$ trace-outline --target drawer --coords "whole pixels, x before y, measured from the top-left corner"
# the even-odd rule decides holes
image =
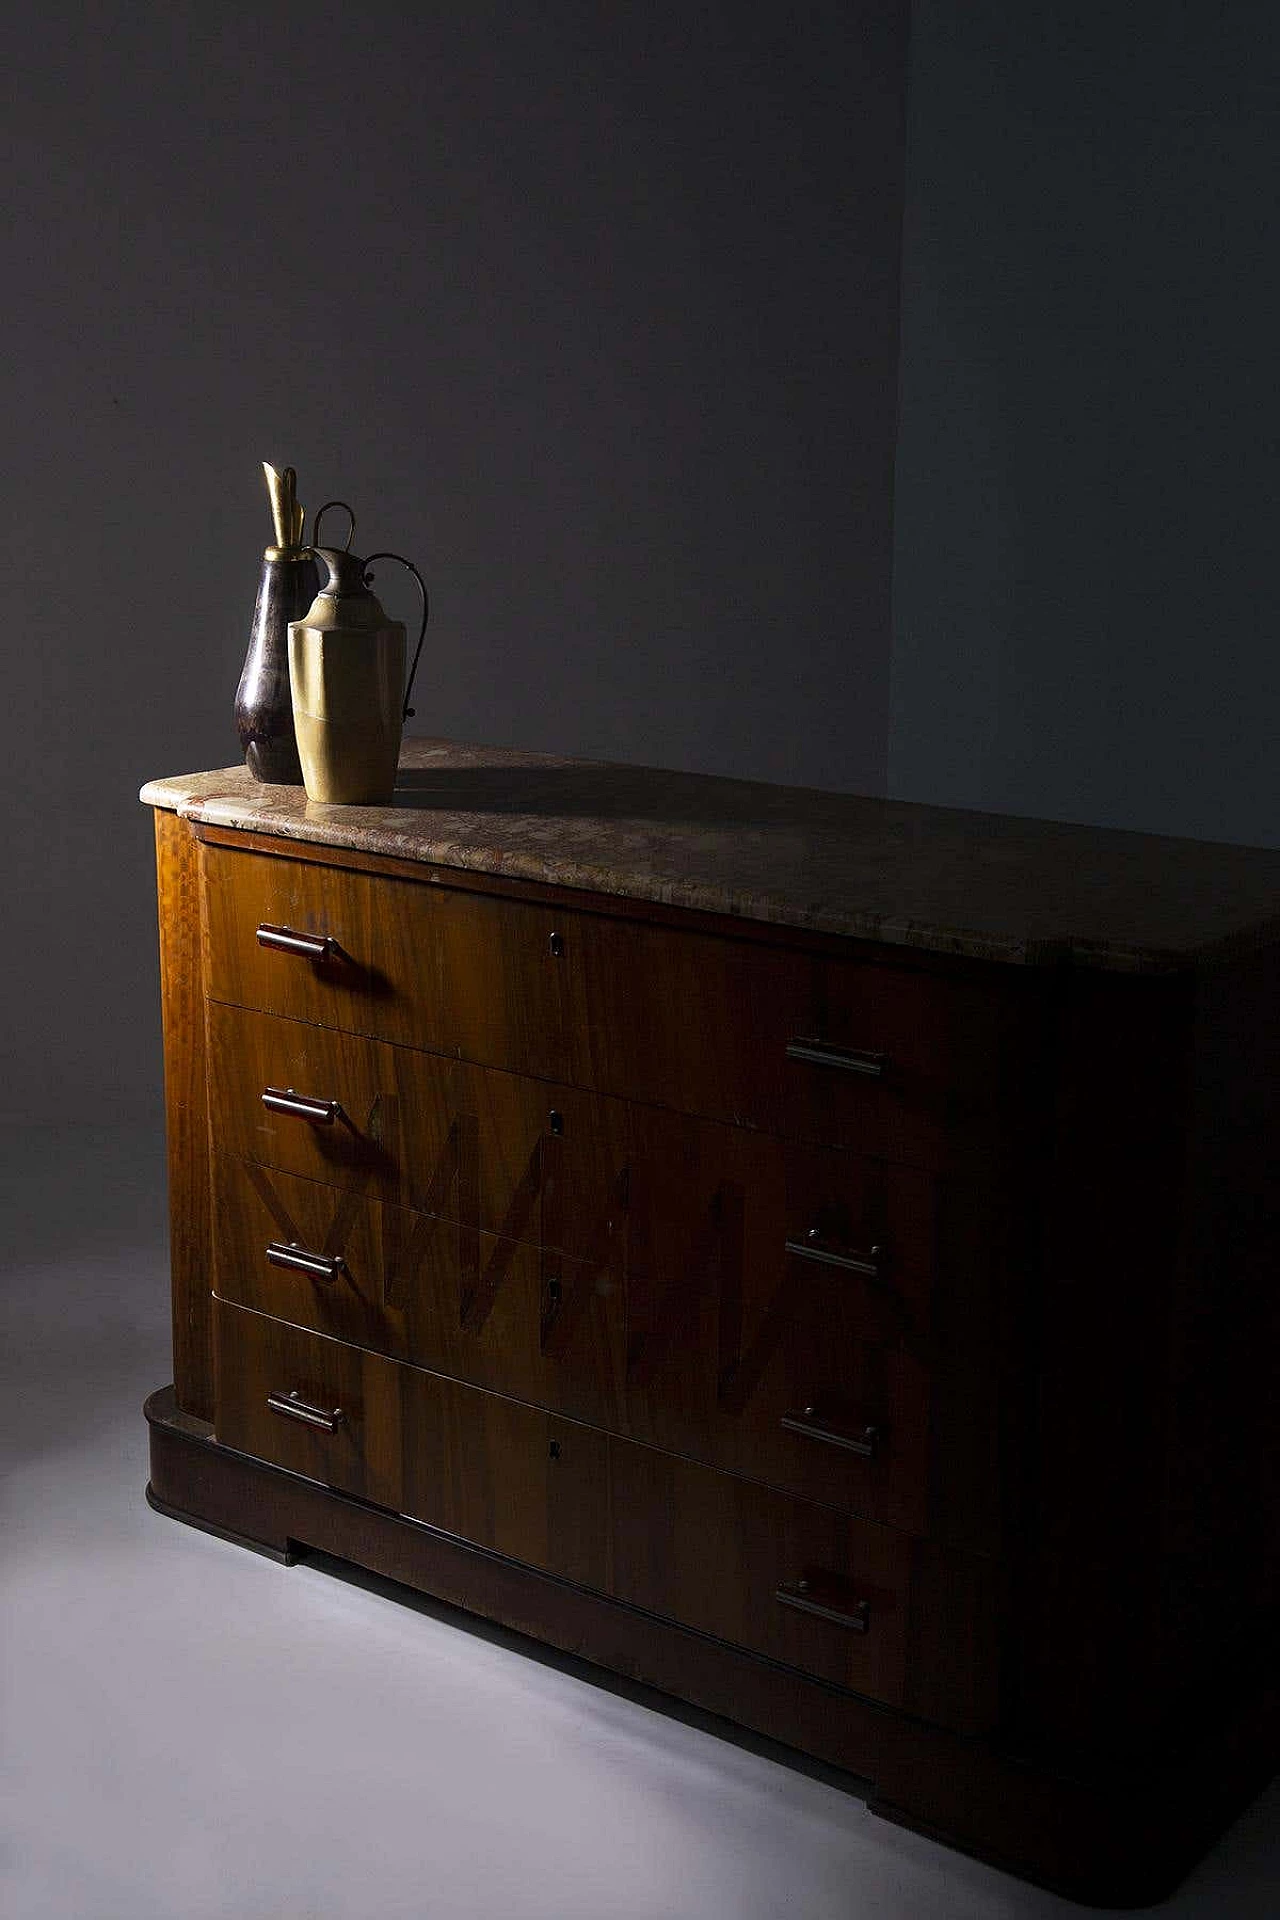
[[[617,1274],[530,1244],[478,1231],[452,1220],[387,1205],[219,1153],[213,1157],[214,1289],[226,1301],[477,1386],[616,1430],[625,1428],[624,1322]]]
[[[392,1509],[534,1567],[601,1590],[608,1587],[608,1444],[604,1435],[537,1410],[327,1339],[215,1299],[216,1433],[221,1443]]]
[[[995,1562],[949,1552],[813,1503],[800,1501],[655,1451],[618,1442],[611,1450],[614,1511],[614,1592],[616,1597],[849,1689],[968,1732],[984,1731],[995,1719],[1000,1574]]]
[[[816,1149],[588,1093],[211,1002],[208,1007],[212,1137],[215,1145],[233,1155],[356,1193],[460,1221],[476,1230],[559,1249],[572,1257],[628,1273],[633,1359],[643,1367],[677,1336],[679,1312],[713,1266],[724,1278],[733,1339],[751,1340],[784,1281],[800,1292],[836,1275],[859,1303],[863,1337],[917,1345],[928,1337],[937,1246],[937,1181],[925,1171],[837,1151]],[[273,1089],[303,1096],[298,1111],[283,1111],[263,1096]]]
[[[929,1176],[915,1169],[787,1145],[779,1149],[748,1135],[744,1145],[743,1184],[723,1199],[727,1217],[715,1272],[715,1326],[703,1336],[717,1346],[712,1450],[690,1443],[689,1349],[668,1349],[667,1379],[632,1368],[633,1427],[641,1429],[635,1391],[644,1390],[643,1436],[655,1443],[922,1535],[987,1552],[998,1552],[1004,1528],[1009,1322],[1026,1268],[1021,1202],[1008,1182]],[[817,1238],[802,1230],[806,1219],[816,1223]]]
[[[408,1515],[480,1545],[847,1688],[969,1732],[983,1729],[993,1718],[999,1596],[996,1566],[975,1556],[944,1553],[895,1531],[784,1495],[409,1366],[370,1354],[215,1299],[217,1437],[223,1444]]]
[[[626,1105],[567,1087],[209,1001],[210,1122],[215,1143],[249,1159],[418,1210],[461,1219],[485,1232],[559,1246],[578,1257],[600,1258],[619,1231],[623,1173],[629,1162],[630,1116]],[[325,1125],[263,1104],[268,1088],[288,1089],[338,1109]]]
[[[804,1275],[800,1291],[789,1295],[785,1281],[751,1339],[735,1343],[717,1312],[717,1324],[672,1347],[654,1371],[630,1372],[626,1404],[628,1433],[652,1445],[914,1533],[964,1534],[976,1524],[973,1513],[942,1510],[931,1485],[931,1415],[935,1384],[929,1367],[917,1352],[868,1340],[860,1322],[858,1295],[835,1280]],[[953,1436],[961,1451],[975,1444],[970,1432]]]
[[[643,1240],[630,1263],[624,1235],[616,1263],[594,1263],[383,1203],[221,1153],[214,1155],[215,1283],[219,1295],[242,1306],[911,1531],[989,1548],[995,1538],[1000,1484],[994,1446],[996,1393],[978,1390],[981,1362],[965,1357],[962,1406],[949,1424],[934,1417],[945,1400],[907,1311],[896,1306],[889,1281],[790,1256],[751,1262],[716,1249],[700,1266],[673,1258],[659,1289]]]
[[[782,1136],[931,1168],[982,1167],[1007,1153],[1019,1126],[1029,1083],[1032,1000],[1024,980],[883,962],[876,949],[849,942],[849,957],[583,915],[564,930],[564,961],[571,984],[573,1081],[616,1094]]]
[[[277,857],[201,845],[206,989],[217,1000],[537,1075],[565,1079],[571,1018],[566,970],[550,949],[561,916],[532,904]],[[294,949],[270,928],[328,943],[321,958]]]
[[[218,1000],[713,1119],[931,1167],[974,1165],[1007,1148],[1019,1128],[1029,1069],[1030,992],[1025,981],[883,963],[852,943],[849,958],[663,927],[203,845],[207,991]],[[298,950],[298,938],[328,944],[320,958]]]

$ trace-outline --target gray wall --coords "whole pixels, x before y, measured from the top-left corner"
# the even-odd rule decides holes
[[[1273,0],[1025,0],[916,0],[911,84],[896,611],[889,754],[890,790],[906,798],[1280,846],[1280,378],[1280,10]]]
[[[136,1],[100,12],[46,0],[6,9],[5,440],[11,454],[3,865],[11,1034],[0,1112],[56,1112],[86,1095],[106,1113],[152,1106],[159,1087],[150,822],[134,798],[143,778],[233,761],[232,705],[268,522],[259,461],[295,464],[306,506],[339,492],[357,505],[361,541],[417,556],[435,593],[416,727],[456,737],[835,786],[881,787],[885,772],[902,154],[902,27],[898,0],[805,6],[556,0],[347,6]]]
[[[266,524],[258,461],[294,462],[307,505],[339,490],[356,500],[363,537],[422,558],[436,599],[418,727],[470,738],[1271,844],[1277,843],[1276,382],[1280,60],[1271,5],[917,0],[913,29],[894,643],[884,607],[894,314],[896,94],[873,87],[850,5],[498,4],[349,7],[130,4],[107,17],[58,1],[6,10],[3,420],[9,453],[4,835],[6,1046],[0,1112],[38,1119],[86,1099],[107,1116],[152,1108],[159,1084],[149,820],[132,797],[144,777],[232,760],[230,709]],[[862,23],[893,15],[892,0],[865,0]]]

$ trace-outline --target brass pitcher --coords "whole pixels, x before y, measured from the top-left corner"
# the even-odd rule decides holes
[[[311,801],[345,804],[388,804],[393,797],[404,719],[413,714],[409,701],[430,610],[426,587],[415,565],[401,556],[384,552],[362,559],[348,551],[316,546],[312,550],[329,574],[305,616],[288,624],[288,653],[295,733],[306,793]],[[406,629],[402,622],[390,620],[369,586],[374,561],[392,558],[413,574],[422,595],[423,615],[408,685],[405,689]]]

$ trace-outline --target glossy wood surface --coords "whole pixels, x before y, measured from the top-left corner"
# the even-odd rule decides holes
[[[888,966],[691,932],[678,934],[637,922],[205,846],[199,852],[206,913],[208,988],[215,999],[720,1120],[923,1165],[974,1164],[1004,1148],[1013,1125],[1008,1106],[1024,1085],[1028,990]],[[334,954],[321,963],[262,947],[256,939],[259,925],[283,926],[332,939]],[[807,1040],[883,1058],[876,1076],[788,1058],[788,1045]]]
[[[991,1725],[997,1714],[996,1656],[1000,1578],[992,1563],[976,1556],[946,1554],[888,1528],[763,1489],[662,1452],[615,1443],[611,1446],[615,1596],[888,1703],[903,1705],[939,1723],[974,1731]],[[851,1618],[865,1606],[866,1632],[798,1611],[778,1599],[779,1588]]]
[[[470,1540],[884,1701],[902,1702],[910,1662],[912,1695],[944,1723],[971,1725],[993,1715],[994,1584],[988,1561],[950,1554],[936,1591],[928,1572],[937,1555],[895,1531],[776,1493],[417,1368],[373,1356],[219,1301],[214,1304],[219,1359],[216,1431],[221,1442],[463,1536]],[[292,1394],[338,1418],[336,1432],[320,1432],[271,1409],[268,1396]],[[867,1625],[864,1632],[786,1605],[776,1595],[802,1582],[812,1600]],[[918,1562],[926,1593],[912,1605]]]
[[[1010,1249],[1008,1184],[956,1175],[940,1180],[918,1169],[810,1147],[213,1003],[208,1020],[216,1089],[214,1136],[238,1160],[321,1183],[459,1221],[466,1230],[561,1250],[591,1278],[592,1326],[608,1321],[592,1352],[624,1351],[624,1387],[604,1391],[616,1365],[510,1387],[589,1418],[724,1467],[945,1539],[993,1550],[1005,1523],[994,1317],[1021,1253]],[[372,1312],[368,1282],[361,1324],[334,1321],[347,1289],[322,1298],[306,1288],[293,1316],[400,1356],[451,1368],[414,1320]],[[224,1194],[222,1232],[250,1259],[257,1305],[289,1288],[261,1274],[261,1193],[241,1179],[236,1189],[254,1222],[238,1229],[237,1196]],[[836,1430],[879,1429],[875,1463],[783,1427],[783,1417],[811,1405]],[[274,1084],[342,1102],[340,1122],[325,1127],[263,1109],[261,1091]],[[788,1253],[816,1229],[836,1256],[875,1253],[874,1276]],[[336,1199],[315,1198],[312,1232],[356,1217]],[[469,1273],[477,1265],[476,1241],[464,1235],[456,1258]],[[578,1329],[582,1310],[566,1292],[564,1328]],[[525,1361],[512,1358],[509,1373],[525,1381]],[[226,1280],[241,1300],[246,1282]]]
[[[591,1263],[358,1197],[220,1153],[214,1164],[217,1289],[233,1302],[845,1509],[916,1532],[988,1548],[996,1537],[998,1478],[964,1502],[957,1494],[957,1461],[990,1460],[993,1412],[935,1436],[932,1464],[928,1357],[904,1339],[884,1339],[884,1305],[865,1278],[782,1258],[774,1262],[772,1291],[748,1300],[745,1268],[708,1265],[699,1290],[692,1266],[657,1319],[647,1270]],[[344,1258],[335,1280],[321,1280],[271,1264],[265,1249],[274,1241]],[[840,1436],[857,1437],[875,1427],[874,1450],[867,1458],[839,1443]],[[814,1431],[797,1432],[782,1422],[813,1407]]]
[[[843,1153],[813,1149],[211,1003],[210,1030],[217,1091],[215,1134],[239,1158],[265,1169],[298,1170],[326,1184],[310,1203],[308,1231],[332,1240],[335,1222],[353,1223],[361,1196],[387,1194],[461,1223],[454,1294],[474,1288],[479,1233],[568,1251],[558,1354],[588,1326],[609,1325],[591,1344],[598,1363],[529,1380],[530,1326],[513,1346],[503,1387],[661,1444],[912,1529],[989,1548],[1000,1532],[997,1390],[984,1314],[994,1284],[1009,1267],[1003,1190]],[[299,1287],[262,1272],[263,1179],[240,1178],[219,1202],[220,1237],[236,1236],[223,1289],[255,1305],[290,1296],[290,1316],[392,1353],[475,1377],[416,1320],[413,1294],[373,1312],[376,1268],[368,1272],[359,1322],[352,1320],[350,1288]],[[264,1110],[260,1092],[272,1084],[340,1098],[346,1118],[330,1128]],[[874,1464],[781,1425],[784,1417],[810,1405],[835,1430],[879,1429]],[[874,1276],[791,1254],[816,1226],[837,1257],[875,1252]],[[955,1416],[930,1427],[930,1377],[938,1366]],[[590,1280],[590,1322],[569,1284],[578,1263]],[[938,1287],[949,1322],[941,1345],[930,1329]],[[622,1347],[624,1386],[609,1386],[619,1369],[597,1359]],[[287,1213],[292,1207],[277,1176],[268,1188]],[[327,1190],[333,1181],[354,1198],[349,1208]],[[232,1270],[255,1276],[251,1297]],[[491,1276],[510,1270],[487,1254]]]
[[[607,1442],[601,1433],[422,1370],[411,1369],[215,1300],[218,1371],[216,1430],[221,1442],[464,1537],[482,1546],[588,1586],[607,1589],[609,1559]],[[292,1394],[341,1416],[333,1433],[319,1431],[270,1408],[269,1395]]]
[[[218,1155],[213,1168],[217,1211],[215,1278],[222,1298],[264,1314],[574,1417],[619,1429],[625,1422],[625,1358],[622,1315],[613,1310],[617,1276],[532,1245],[464,1228],[455,1221],[344,1196],[321,1185]],[[342,1256],[342,1270],[326,1282],[271,1264],[265,1248],[297,1240],[304,1248]]]
[[[151,1443],[150,1502],[169,1516],[290,1560],[312,1546],[620,1673],[851,1771],[850,1785],[870,1810],[1083,1901],[1114,1907],[1148,1906],[1166,1898],[1202,1852],[1264,1785],[1274,1756],[1280,1705],[1274,1686],[1237,1689],[1218,1720],[1190,1719],[1140,1763],[1103,1747],[1085,1769],[1057,1769],[1002,1750],[999,1739],[966,1736],[882,1705],[668,1620],[538,1572],[473,1544],[217,1445],[207,1426],[180,1414],[167,1388],[146,1403]]]
[[[699,1241],[724,1236],[712,1215],[732,1203],[743,1209],[743,1257],[776,1272],[787,1242],[806,1243],[815,1232],[821,1246],[856,1257],[878,1247],[879,1283],[858,1290],[868,1334],[917,1342],[927,1337],[937,1260],[937,1182],[923,1170],[845,1152],[809,1147],[600,1095],[210,1002],[209,1045],[213,1068],[213,1130],[216,1143],[245,1158],[504,1235],[556,1247],[599,1264],[617,1264],[642,1237],[646,1264],[659,1288],[697,1263]],[[340,1104],[336,1124],[322,1126],[263,1107],[263,1092],[273,1087]],[[963,1190],[984,1196],[995,1189],[969,1179]]]
[[[213,1360],[210,1316],[211,1230],[206,1105],[205,1028],[200,929],[201,920],[197,849],[186,825],[170,813],[155,812],[155,831],[168,1169],[174,1382],[180,1407],[208,1420],[213,1412]]]
[[[264,1513],[306,1513],[310,1534],[417,1562],[390,1516],[402,1511],[527,1571],[494,1577],[502,1617],[554,1632],[520,1583],[553,1575],[590,1602],[588,1649],[623,1666],[648,1659],[691,1699],[728,1656],[789,1677],[790,1693],[732,1669],[764,1721],[818,1753],[873,1753],[881,1804],[916,1822],[1072,1883],[1057,1822],[1092,1818],[1086,1782],[1110,1768],[1133,1799],[1190,1728],[1233,1780],[1225,1730],[1244,1696],[1269,1684],[1280,1600],[1275,1353],[1280,960],[1261,948],[1181,976],[995,967],[729,923],[474,876],[406,876],[372,857],[224,843],[198,854],[159,839],[162,915],[191,932],[206,888],[204,1040],[192,1038],[192,949],[170,930],[165,992],[175,1190],[175,1326],[186,1407],[209,1381],[208,1288],[216,1259],[220,1438],[307,1480],[261,1484]],[[885,1054],[882,1077],[785,1058],[796,1038]],[[269,951],[256,941],[262,921],[339,940],[336,963]],[[268,1409],[267,1394],[292,1392],[344,1411],[332,1434]],[[266,1109],[267,1086],[339,1103],[332,1126]],[[343,1260],[331,1280],[270,1264],[270,1239]],[[189,1504],[216,1510],[231,1479],[195,1454]],[[1149,1805],[1151,1860],[1172,1861],[1181,1842]],[[1100,1818],[1111,1886],[1125,1884],[1112,1810]],[[779,1589],[846,1616],[841,1624],[778,1601]],[[207,1081],[208,1138],[189,1123]]]

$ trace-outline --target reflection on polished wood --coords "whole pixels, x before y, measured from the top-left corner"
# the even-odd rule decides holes
[[[200,950],[201,917],[196,845],[185,827],[171,814],[157,810],[155,821],[168,1165],[174,1381],[180,1407],[192,1414],[211,1420],[214,1406],[210,1313],[211,1225],[206,1127],[205,1005]]]

